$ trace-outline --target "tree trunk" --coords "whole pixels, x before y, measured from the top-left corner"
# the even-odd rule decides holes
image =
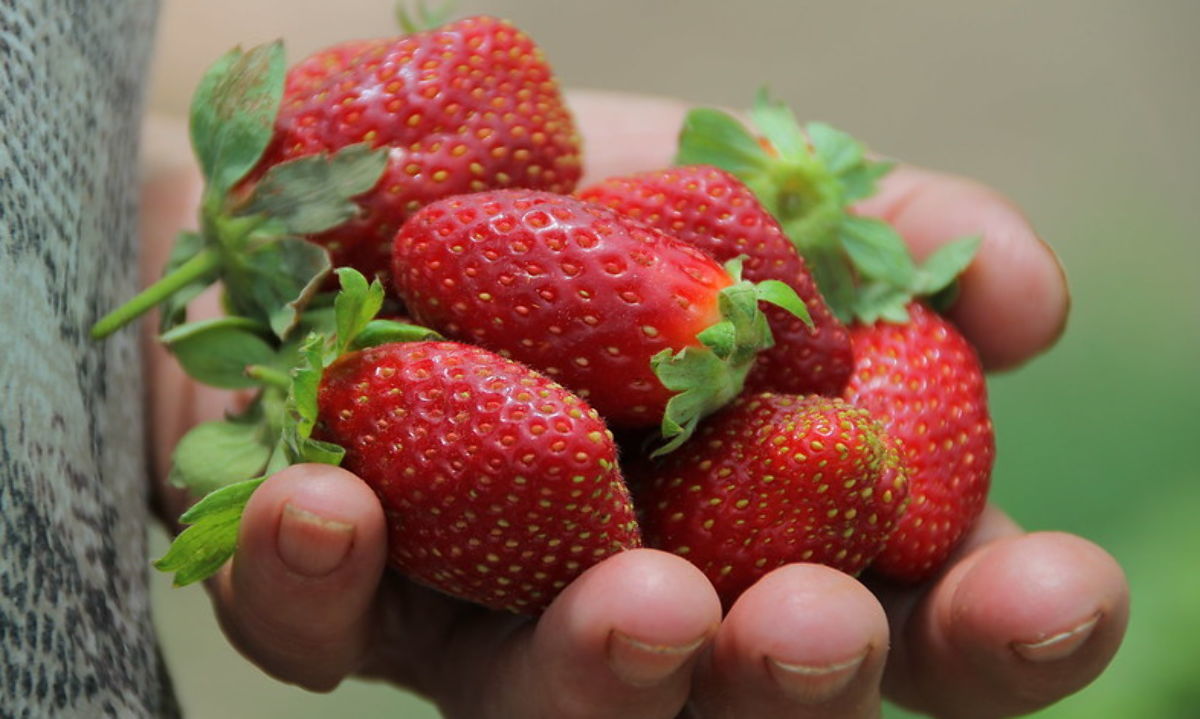
[[[156,12],[156,0],[3,0],[0,4],[0,318],[0,383],[0,717],[176,716],[178,712],[157,647],[150,615],[147,580],[146,532],[149,519],[141,399],[140,360],[134,328],[100,344],[89,340],[88,329],[99,316],[132,294],[136,287],[137,140]]]

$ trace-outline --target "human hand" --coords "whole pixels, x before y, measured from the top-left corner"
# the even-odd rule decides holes
[[[223,628],[242,652],[275,677],[316,690],[330,689],[352,673],[385,679],[430,697],[450,717],[868,717],[878,715],[882,693],[907,706],[943,717],[1001,717],[1024,713],[1057,700],[1093,679],[1116,651],[1127,619],[1128,592],[1122,572],[1105,552],[1082,539],[1056,533],[1025,534],[998,510],[989,509],[944,573],[918,588],[867,586],[832,569],[796,564],[773,572],[744,594],[723,620],[714,590],[697,570],[681,558],[652,550],[626,551],[585,572],[537,621],[489,612],[384,573],[384,518],[374,494],[356,477],[336,468],[303,464],[265,481],[245,509],[237,557],[209,583]],[[903,167],[890,175],[881,194],[859,208],[892,221],[920,258],[943,241],[981,232],[985,240],[952,314],[992,370],[1015,366],[1053,344],[1064,324],[1068,301],[1058,262],[1015,209],[992,192],[964,179]],[[591,178],[667,165],[685,107],[664,101],[589,93],[571,97],[584,135]],[[161,350],[152,347],[154,443],[161,470],[170,447],[189,425],[218,416],[234,398],[187,382]],[[171,170],[148,186],[144,231],[150,250],[192,220],[199,182],[189,170]],[[164,515],[177,516],[183,498],[168,490],[162,493]],[[161,267],[161,258],[147,252],[148,266]]]

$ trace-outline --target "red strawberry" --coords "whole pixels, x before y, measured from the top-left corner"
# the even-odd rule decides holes
[[[283,162],[360,143],[390,148],[386,170],[373,190],[356,198],[363,211],[357,218],[312,238],[329,249],[335,266],[354,266],[369,277],[389,269],[390,240],[405,218],[424,203],[453,194],[508,186],[571,192],[580,175],[578,137],[555,80],[538,47],[527,35],[505,21],[483,16],[464,19],[435,30],[394,38],[351,42],[322,51],[294,66],[288,74],[274,137],[252,178]]]
[[[709,162],[726,168],[746,183],[777,217],[811,268],[832,311],[850,326],[856,367],[844,396],[877,416],[901,445],[912,483],[910,508],[877,563],[881,573],[902,580],[918,581],[936,571],[981,512],[989,486],[994,447],[982,370],[972,348],[952,326],[914,298],[927,297],[938,303],[953,299],[955,278],[969,265],[980,239],[968,238],[945,245],[917,265],[900,235],[883,221],[850,213],[849,205],[874,193],[874,183],[890,166],[870,160],[864,147],[850,136],[826,125],[813,122],[801,128],[789,110],[760,94],[751,113],[766,142],[761,142],[734,118],[714,110],[697,110],[689,117],[681,138],[680,161]]]
[[[480,348],[451,342],[390,343],[342,356],[325,371],[318,396],[319,418],[313,437],[345,447],[343,465],[367,481],[378,493],[388,515],[390,564],[419,582],[490,607],[524,613],[538,612],[573,578],[606,556],[641,544],[631,502],[618,468],[614,446],[602,420],[585,402],[535,371]]]
[[[984,508],[995,451],[993,428],[989,415],[983,371],[974,349],[948,321],[917,302],[908,307],[910,320],[902,325],[883,321],[851,329],[857,367],[846,392],[845,399],[878,415],[899,444],[910,472],[911,502],[886,548],[871,568],[888,577],[916,582],[936,572]]]
[[[210,576],[234,553],[241,512],[266,475],[297,462],[341,463],[368,483],[380,498],[388,523],[390,565],[419,582],[491,608],[537,614],[571,579],[609,555],[642,545],[633,507],[618,466],[614,440],[599,415],[577,396],[530,368],[478,347],[433,339],[428,329],[376,318],[385,300],[381,282],[369,284],[355,269],[339,269],[342,286],[329,316],[319,319],[302,345],[286,344],[275,356],[263,352],[262,329],[240,318],[190,331],[191,354],[202,359],[202,344],[221,361],[197,364],[210,375],[249,378],[262,387],[250,410],[227,421],[198,426],[176,450],[172,474],[188,487],[217,487],[180,518],[189,526],[155,566],[176,573],[176,583],[185,584]],[[211,471],[214,454],[232,455]]]
[[[745,254],[743,277],[749,281],[778,280],[787,283],[805,302],[812,321],[811,326],[780,307],[766,308],[775,346],[759,354],[756,366],[747,377],[747,387],[793,394],[816,393],[831,396],[840,395],[853,368],[848,332],[827,307],[802,260],[778,223],[739,180],[722,170],[706,165],[692,165],[611,178],[577,192],[580,197],[606,205],[693,244],[721,263]]]
[[[760,287],[737,281],[714,260],[691,245],[602,206],[572,197],[522,189],[471,194],[431,203],[411,218],[396,237],[394,251],[396,289],[416,319],[452,337],[484,345],[545,372],[588,400],[615,427],[648,427],[662,422],[665,435],[683,440],[699,418],[736,397],[757,351],[771,342],[764,316],[757,310],[758,299],[772,299]],[[790,307],[803,313],[803,305],[792,293]],[[787,291],[782,283],[764,283],[763,288]]]
[[[210,67],[194,94],[189,124],[192,144],[205,180],[198,232],[181,233],[162,279],[97,323],[92,334],[103,338],[155,305],[163,305],[163,331],[183,321],[185,304],[207,285],[221,280],[232,313],[268,323],[282,340],[295,328],[297,316],[318,288],[330,265],[356,267],[368,276],[390,271],[391,239],[406,217],[428,201],[464,192],[511,186],[570,192],[580,176],[579,139],[552,74],[539,49],[524,33],[502,20],[474,16],[436,29],[395,38],[355,41],[323,50],[287,71],[281,43],[228,52]]]
[[[805,397],[762,393],[742,395],[736,402],[704,423],[694,439],[658,464],[634,464],[628,471],[635,487],[647,544],[679,554],[696,564],[714,584],[726,607],[761,576],[790,562],[818,562],[856,575],[879,553],[905,503],[908,488],[899,455],[880,423],[864,411],[835,398]]]

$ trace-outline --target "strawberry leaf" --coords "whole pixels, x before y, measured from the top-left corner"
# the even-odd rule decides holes
[[[809,156],[808,142],[797,121],[791,108],[781,102],[771,100],[765,88],[761,88],[758,93],[751,110],[751,120],[770,143],[780,157],[788,159],[803,159]]]
[[[394,342],[439,341],[444,339],[440,334],[430,328],[388,320],[371,320],[355,337],[349,348],[356,350]]]
[[[840,226],[839,239],[854,268],[861,276],[870,280],[884,281],[895,287],[910,288],[916,280],[916,268],[904,240],[889,224],[874,218],[848,215]]]
[[[677,449],[694,433],[700,419],[735,398],[741,390],[744,374],[739,379],[731,375],[727,362],[720,359],[708,348],[688,347],[677,353],[665,349],[652,358],[651,365],[662,384],[675,393],[667,403],[661,426],[661,435],[668,441],[652,453],[653,457],[661,456]]]
[[[272,453],[272,445],[266,436],[266,427],[254,417],[246,419],[210,421],[195,426],[182,438],[173,451],[169,481],[176,486],[184,487],[196,494],[204,494],[262,474]]]
[[[435,29],[442,26],[453,16],[457,3],[452,0],[446,0],[430,8],[424,0],[417,0],[415,17],[409,10],[406,0],[399,0],[395,7],[395,12],[398,23],[405,34],[410,34]]]
[[[800,319],[809,327],[813,327],[813,321],[804,302],[792,287],[781,281],[775,280],[766,280],[758,282],[755,287],[757,299],[780,307]]]
[[[316,234],[344,223],[360,210],[351,199],[372,189],[378,182],[387,164],[388,152],[385,148],[371,149],[367,144],[356,144],[344,148],[332,155],[320,154],[303,157],[276,165],[270,168],[256,186],[246,205],[239,210],[239,214],[264,214],[280,222],[287,233],[301,235]]]
[[[203,76],[193,97],[190,114],[190,131],[192,144],[207,186],[206,194],[212,197],[222,197],[257,164],[270,141],[284,86],[285,60],[282,43],[276,42],[244,52],[239,48],[230,51],[216,61]]]
[[[969,265],[977,252],[982,240],[980,236],[969,236],[943,245],[933,252],[918,269],[914,284],[914,291],[920,295],[934,295],[949,287],[959,275],[963,273]]]
[[[258,384],[244,373],[247,366],[272,362],[275,355],[275,348],[264,339],[263,333],[268,329],[255,321],[239,317],[225,317],[181,325],[161,336],[160,340],[175,356],[189,376],[207,385],[228,389],[252,388]]]
[[[179,521],[192,525],[175,538],[165,555],[153,564],[158,570],[175,573],[174,584],[182,586],[210,577],[232,556],[236,548],[239,523],[249,498],[265,478],[257,478],[230,485],[209,494],[183,514]]]
[[[343,354],[359,334],[381,309],[384,299],[384,289],[377,278],[369,285],[363,275],[352,268],[344,267],[337,270],[342,289],[335,298],[336,329],[335,355]]]
[[[327,252],[319,246],[304,240],[289,237],[278,241],[264,240],[262,245],[244,252],[228,255],[224,275],[226,293],[233,310],[238,314],[269,325],[278,338],[285,339],[299,321],[301,310],[319,289],[331,267]]]
[[[325,366],[323,357],[326,338],[315,334],[310,336],[301,349],[301,362],[292,373],[293,380],[286,407],[288,420],[285,425],[285,434],[295,457],[301,456],[300,447],[301,441],[308,439],[317,420],[318,412],[317,398],[321,377]]]
[[[688,112],[679,139],[679,147],[674,162],[678,165],[708,164],[725,169],[738,176],[752,176],[762,172],[770,163],[770,159],[755,137],[751,135],[737,119],[723,111],[705,108],[699,108]]]
[[[805,132],[812,143],[817,156],[824,164],[827,170],[835,175],[840,175],[863,163],[865,155],[865,148],[850,135],[827,124],[819,122],[813,122],[806,125]]]
[[[872,196],[877,190],[877,182],[895,167],[895,162],[865,162],[854,166],[838,175],[838,179],[843,187],[843,195],[845,202],[850,203]]]

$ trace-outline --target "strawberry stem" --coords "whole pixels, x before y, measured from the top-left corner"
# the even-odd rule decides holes
[[[91,336],[95,339],[103,339],[138,318],[179,290],[217,270],[220,265],[219,254],[211,248],[202,250],[178,268],[143,290],[128,302],[109,313],[97,322],[91,330]]]
[[[264,385],[277,388],[286,391],[289,389],[292,381],[291,376],[287,373],[275,368],[263,365],[248,365],[245,370],[246,376],[259,382]]]

